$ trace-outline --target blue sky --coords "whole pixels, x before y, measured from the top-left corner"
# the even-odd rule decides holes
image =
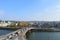
[[[10,20],[23,21],[60,21],[60,0],[0,0],[0,19],[3,20]]]

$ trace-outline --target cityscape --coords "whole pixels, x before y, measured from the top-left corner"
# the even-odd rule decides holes
[[[26,35],[26,34],[29,30],[34,29],[36,30],[37,29],[41,31],[52,32],[60,32],[60,22],[56,21],[0,21],[0,29],[8,29],[6,30],[10,29],[14,29],[17,30],[10,33],[10,31],[8,34],[2,35],[0,36],[0,40],[27,40]],[[2,32],[2,31],[1,30],[1,32]]]
[[[0,0],[0,40],[60,40],[60,0]]]

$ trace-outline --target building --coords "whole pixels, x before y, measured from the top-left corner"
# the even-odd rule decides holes
[[[6,27],[6,26],[11,24],[11,22],[7,21],[9,22],[1,21],[0,22],[0,27]]]

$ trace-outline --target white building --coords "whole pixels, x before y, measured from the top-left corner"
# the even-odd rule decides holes
[[[7,22],[7,24],[5,21],[1,21],[3,22],[0,22],[0,28],[1,26],[4,27],[11,24],[11,22]]]

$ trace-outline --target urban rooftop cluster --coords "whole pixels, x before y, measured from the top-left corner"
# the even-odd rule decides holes
[[[14,22],[10,21],[0,21],[0,27],[21,27],[25,26],[23,27],[29,26],[29,23],[27,22],[20,22],[12,21]]]
[[[28,21],[30,22],[24,21],[0,21],[0,27],[7,28],[5,27],[10,28],[19,28],[26,27],[30,26],[35,27],[48,28],[60,28],[60,22],[55,22],[57,21],[53,22],[55,21],[50,22],[46,21]]]

